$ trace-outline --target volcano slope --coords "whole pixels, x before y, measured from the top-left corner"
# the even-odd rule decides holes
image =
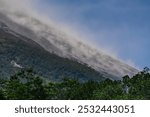
[[[82,41],[77,40],[73,37],[69,36],[68,34],[57,29],[55,26],[45,22],[35,17],[30,16],[22,12],[21,14],[16,11],[15,13],[10,13],[8,12],[4,13],[0,12],[0,64],[1,76],[6,76],[10,75],[15,72],[19,69],[33,68],[38,74],[53,80],[58,81],[65,77],[70,77],[77,78],[81,81],[93,80],[100,81],[106,78],[109,78],[115,80],[121,80],[124,75],[132,76],[139,71],[133,67],[126,64],[117,59],[110,56],[102,51],[98,50],[87,44]]]
[[[0,77],[3,78],[7,78],[15,73],[20,69],[33,68],[38,75],[45,77],[50,80],[55,81],[61,81],[62,79],[63,78],[68,77],[73,78],[77,78],[81,81],[85,81],[92,80],[100,81],[104,79],[103,75],[93,69],[89,67],[85,64],[82,64],[75,61],[60,57],[52,53],[50,53],[44,49],[38,44],[30,39],[27,38],[11,30],[10,30],[8,26],[1,22],[0,25]]]

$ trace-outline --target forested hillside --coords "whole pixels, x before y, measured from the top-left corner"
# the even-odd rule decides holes
[[[60,100],[94,100],[119,100],[123,99],[140,100],[140,99],[145,100],[149,100],[150,98],[150,76],[149,69],[147,68],[143,68],[145,69],[141,72],[130,78],[129,76],[124,76],[122,81],[113,81],[109,79],[99,82],[94,81],[90,81],[82,83],[78,81],[78,79],[67,78],[65,77],[62,82],[57,82],[45,81],[45,78],[43,78],[39,76],[31,69],[26,70],[22,70],[14,75],[9,78],[11,79],[4,80],[4,78],[1,78],[0,83],[0,99],[15,100],[19,99],[20,100],[28,100],[26,99],[33,100],[53,100],[51,99]]]

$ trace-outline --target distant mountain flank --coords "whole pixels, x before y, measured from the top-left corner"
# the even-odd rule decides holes
[[[20,69],[33,68],[38,74],[47,78],[51,80],[58,81],[65,77],[77,78],[81,81],[85,81],[92,80],[100,81],[109,78],[115,80],[119,80],[125,75],[133,75],[138,72],[138,70],[104,53],[92,48],[88,45],[84,44],[84,43],[74,39],[69,39],[72,37],[67,36],[67,34],[60,32],[57,29],[43,23],[39,20],[35,18],[30,17],[30,20],[27,15],[20,16],[16,15],[18,21],[21,18],[27,21],[26,25],[20,24],[2,13],[0,13],[0,76],[7,77],[15,72]]]
[[[38,74],[39,75],[48,78],[49,80],[56,81],[61,81],[63,77],[64,78],[66,77],[77,78],[81,78],[78,80],[82,81],[95,80],[100,81],[104,79],[106,79],[100,73],[91,68],[84,64],[84,65],[79,63],[75,61],[69,60],[70,59],[60,57],[54,54],[50,53],[45,50],[38,44],[30,39],[27,38],[10,30],[5,24],[1,22],[0,25],[0,78],[4,78],[8,77],[16,72],[21,69],[28,68],[33,68]]]

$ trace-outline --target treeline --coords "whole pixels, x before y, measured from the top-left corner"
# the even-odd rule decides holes
[[[11,78],[7,80],[3,79],[0,79],[0,99],[3,100],[123,100],[130,100],[128,99],[135,100],[149,100],[150,98],[150,76],[149,69],[147,68],[143,68],[145,69],[141,72],[140,72],[131,78],[128,76],[123,77],[123,80],[119,81],[115,81],[108,79],[105,80],[100,82],[90,81],[82,83],[75,79],[68,78],[64,78],[62,82],[53,82],[45,81],[45,79],[36,75],[31,69],[27,70],[22,70],[16,74],[10,77]]]

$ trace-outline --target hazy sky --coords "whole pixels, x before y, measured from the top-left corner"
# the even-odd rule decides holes
[[[99,47],[105,48],[118,55],[118,57],[131,64],[134,64],[141,69],[146,66],[150,67],[150,51],[149,53],[150,47],[150,0],[35,0],[34,6],[38,11],[44,15],[47,15],[50,19],[55,21],[66,26],[82,37],[86,38]]]

